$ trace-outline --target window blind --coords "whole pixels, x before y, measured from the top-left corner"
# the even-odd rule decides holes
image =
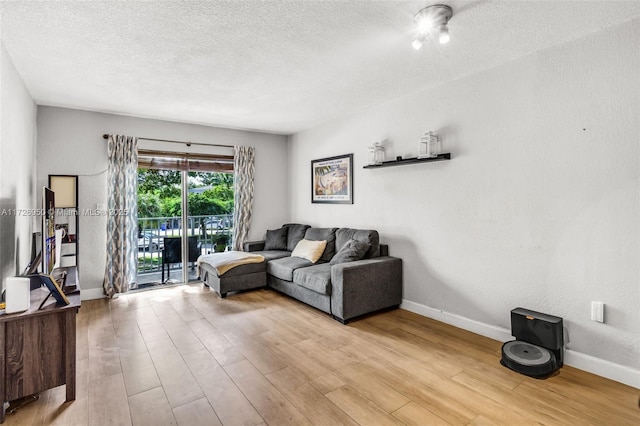
[[[146,169],[173,170],[207,172],[212,172],[233,173],[234,169],[234,157],[227,155],[221,155],[182,153],[148,150],[138,150],[138,167]]]

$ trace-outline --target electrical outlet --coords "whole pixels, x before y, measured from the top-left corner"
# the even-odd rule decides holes
[[[604,322],[604,303],[599,301],[592,301],[591,304],[591,320],[596,321],[602,323]]]

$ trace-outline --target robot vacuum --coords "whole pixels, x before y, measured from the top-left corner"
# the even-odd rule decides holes
[[[550,376],[563,366],[563,322],[562,318],[522,308],[516,308],[511,311],[511,321],[512,335],[517,339],[503,344],[501,364],[512,370],[528,376],[539,378],[545,378]]]

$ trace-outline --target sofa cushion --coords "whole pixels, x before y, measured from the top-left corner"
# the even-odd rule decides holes
[[[370,244],[370,247],[365,254],[365,259],[380,257],[379,236],[378,231],[372,230],[361,230],[349,228],[341,228],[336,231],[336,245],[339,249],[346,244],[351,239]]]
[[[319,260],[322,262],[328,262],[332,259],[336,252],[336,232],[338,228],[314,228],[312,227],[306,230],[304,239],[309,240],[321,241],[323,240],[327,242],[324,252]]]
[[[287,250],[292,251],[294,250],[299,241],[303,239],[305,235],[306,230],[311,227],[308,225],[298,224],[292,223],[294,224],[286,224],[282,226],[288,228],[287,245]]]
[[[264,250],[287,250],[287,245],[288,227],[284,227],[274,230],[267,230],[266,232],[265,245]]]
[[[368,243],[359,241],[358,240],[350,239],[339,249],[335,256],[331,259],[330,264],[332,265],[341,263],[345,263],[355,261],[363,259],[370,246]]]
[[[331,295],[331,264],[325,263],[297,269],[293,272],[293,282],[296,284],[320,294]]]
[[[323,253],[325,249],[327,242],[323,240],[324,241],[314,241],[303,239],[298,243],[296,247],[291,254],[292,257],[297,257],[309,260],[313,263],[315,263],[319,260]]]
[[[309,260],[308,260],[297,257],[285,257],[278,259],[268,261],[267,266],[267,273],[282,280],[289,281],[293,281],[293,274],[296,269],[313,265]]]

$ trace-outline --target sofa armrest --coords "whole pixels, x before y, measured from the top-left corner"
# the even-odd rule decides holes
[[[332,314],[343,322],[355,317],[379,310],[400,305],[402,301],[402,259],[387,256],[370,259],[362,260],[334,265],[331,271],[331,281],[332,285],[331,298],[331,304]]]
[[[261,241],[256,241],[244,242],[243,246],[243,250],[246,252],[251,252],[260,251],[264,250],[265,245],[265,241],[263,240]]]

